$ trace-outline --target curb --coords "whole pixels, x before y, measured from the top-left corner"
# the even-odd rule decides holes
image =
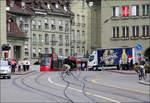
[[[110,71],[112,70],[108,71],[109,72],[119,73],[122,74],[136,74],[136,71],[135,73],[131,72],[131,73],[124,72],[116,71]]]
[[[142,84],[150,86],[150,83],[148,82],[146,82],[142,80],[138,82],[141,84]]]
[[[11,75],[24,75],[34,72],[36,70],[33,70],[28,72],[22,73],[15,73]]]

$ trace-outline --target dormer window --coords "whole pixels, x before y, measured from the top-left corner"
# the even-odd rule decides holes
[[[22,9],[23,8],[25,8],[25,2],[21,2]]]
[[[58,4],[55,4],[55,7],[58,8]]]
[[[64,5],[64,10],[67,11],[67,7],[65,6]]]
[[[14,7],[14,0],[10,0],[10,7]]]
[[[50,9],[50,4],[47,4],[48,9]]]

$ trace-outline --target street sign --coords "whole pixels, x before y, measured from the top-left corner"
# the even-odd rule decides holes
[[[142,49],[142,45],[141,44],[137,44],[136,46],[136,50],[141,51]]]

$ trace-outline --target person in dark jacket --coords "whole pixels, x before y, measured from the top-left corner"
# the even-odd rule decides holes
[[[69,60],[71,58],[69,57],[64,60],[65,72],[68,74],[70,72],[72,67],[73,67],[73,63]]]

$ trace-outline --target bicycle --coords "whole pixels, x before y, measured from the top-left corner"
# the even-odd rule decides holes
[[[147,77],[146,72],[145,74],[144,66],[140,65],[138,69],[138,76],[139,80],[142,80],[143,77],[144,81]]]

